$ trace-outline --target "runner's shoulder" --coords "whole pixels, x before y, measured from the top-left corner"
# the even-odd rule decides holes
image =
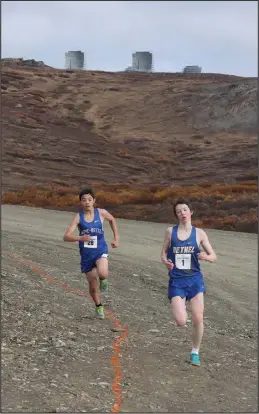
[[[196,232],[204,234],[205,232],[202,228],[194,226],[196,228]]]
[[[108,213],[106,209],[102,208],[97,208],[98,211],[101,216],[104,216]]]
[[[207,236],[206,232],[201,228],[196,227],[196,232],[200,239],[202,239]]]
[[[74,214],[74,215],[70,223],[70,227],[71,225],[73,229],[74,228],[79,225],[80,221],[80,218],[79,213],[78,213]]]
[[[170,236],[172,234],[172,230],[174,226],[171,226],[166,229],[166,234],[167,232]]]
[[[74,215],[73,220],[79,223],[80,219],[80,213],[78,212]]]

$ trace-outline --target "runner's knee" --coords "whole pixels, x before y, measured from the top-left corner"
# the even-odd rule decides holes
[[[175,319],[176,325],[180,327],[183,326],[185,326],[187,322],[187,318],[184,316],[179,316],[181,315],[175,317]]]
[[[102,279],[106,279],[108,276],[108,269],[100,269],[99,271],[98,269],[99,278]]]
[[[103,261],[102,259],[101,263],[97,263],[97,267],[98,273],[100,279],[104,279],[108,277],[108,265],[107,261]]]
[[[171,299],[171,305],[173,316],[177,326],[182,326],[186,325],[187,319],[186,307],[185,302],[183,299],[178,296]]]
[[[203,312],[198,312],[200,313],[196,313],[192,315],[193,325],[195,325],[193,326],[198,325],[203,322]]]

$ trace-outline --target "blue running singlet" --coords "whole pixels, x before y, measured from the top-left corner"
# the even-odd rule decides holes
[[[108,247],[104,237],[104,233],[103,226],[99,213],[98,208],[94,208],[94,218],[92,222],[86,222],[84,216],[84,211],[80,209],[79,215],[80,219],[78,225],[79,235],[88,235],[92,238],[87,242],[79,241],[79,247],[81,258],[81,271],[85,273],[91,271],[95,266],[97,260],[102,257],[108,257]]]
[[[196,229],[193,225],[189,238],[185,240],[178,239],[178,224],[172,228],[171,242],[167,252],[167,258],[171,260],[174,265],[173,269],[169,271],[169,278],[168,295],[169,299],[175,296],[179,296],[188,300],[192,299],[197,293],[201,292],[205,293],[206,291],[202,275],[198,258],[200,251],[197,241],[196,234]]]

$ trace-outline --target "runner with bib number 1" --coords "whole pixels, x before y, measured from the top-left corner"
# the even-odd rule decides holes
[[[202,274],[200,270],[199,260],[205,260],[209,262],[216,262],[216,255],[209,241],[206,233],[201,229],[192,226],[191,221],[191,217],[193,213],[189,202],[180,198],[174,205],[174,213],[178,220],[179,224],[166,230],[161,255],[162,262],[167,266],[169,273],[168,297],[171,302],[172,312],[176,322],[177,326],[185,326],[187,321],[186,301],[190,300],[193,323],[193,333],[192,338],[193,346],[190,357],[192,365],[200,366],[199,351],[203,334],[204,295],[206,290]],[[205,250],[201,252],[200,248]]]
[[[107,219],[113,232],[114,239],[111,243],[112,248],[118,247],[119,239],[116,221],[114,217],[104,209],[94,208],[95,196],[92,189],[88,188],[81,191],[79,195],[79,199],[83,208],[74,217],[64,236],[64,241],[73,242],[78,241],[81,258],[81,270],[86,276],[89,286],[89,292],[96,306],[96,317],[100,319],[104,319],[104,308],[100,300],[97,283],[97,276],[99,276],[100,286],[100,291],[106,293],[108,290],[108,247],[104,237],[103,222]],[[77,227],[79,231],[79,236],[72,236]]]

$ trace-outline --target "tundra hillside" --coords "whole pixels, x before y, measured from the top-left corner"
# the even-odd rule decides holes
[[[196,224],[221,229],[257,232],[257,79],[216,74],[203,74],[192,76],[176,73],[168,74],[83,72],[57,70],[46,66],[40,62],[9,59],[2,61],[1,91],[2,95],[3,173],[3,202],[7,204],[18,204],[64,210],[73,210],[77,208],[77,192],[82,186],[93,185],[97,192],[98,201],[118,217],[139,220],[167,222],[172,219],[172,202],[181,195],[187,195],[194,204]]]

